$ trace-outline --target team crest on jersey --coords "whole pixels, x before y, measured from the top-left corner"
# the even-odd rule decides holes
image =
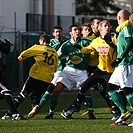
[[[82,60],[83,59],[78,56],[74,56],[71,58],[71,62],[74,64],[78,64],[81,63]]]
[[[108,55],[109,47],[107,46],[99,46],[97,49],[99,53],[99,55]]]

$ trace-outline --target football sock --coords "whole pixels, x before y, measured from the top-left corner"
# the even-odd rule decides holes
[[[77,96],[73,98],[72,101],[67,107],[64,111],[66,112],[67,111],[70,109],[71,109],[72,105],[76,102]]]
[[[7,94],[9,95],[5,95],[6,102],[7,102],[10,108],[10,113],[14,114],[18,113],[18,112],[13,101],[13,98],[11,94]]]
[[[54,111],[58,102],[58,98],[55,98],[51,97],[49,108],[49,113],[51,112],[55,112]]]
[[[85,100],[85,94],[80,92],[79,92],[76,100],[77,104],[81,105],[82,101]]]
[[[91,96],[85,96],[85,103],[87,104],[85,104],[90,112],[91,111],[93,110],[93,95],[89,95]]]
[[[107,92],[103,90],[103,91],[100,92],[101,95],[104,99],[109,107],[109,108],[111,112],[111,113],[116,114],[120,113],[119,112],[119,109],[111,98]]]
[[[126,106],[125,105],[120,94],[118,92],[114,91],[109,91],[108,93],[111,97],[114,102],[119,108],[121,112],[122,113],[128,112],[127,111]]]
[[[129,93],[131,94],[127,94],[126,97],[131,108],[133,109],[133,93]]]
[[[124,93],[124,91],[118,91],[118,92],[121,96],[126,107],[127,103],[127,99]]]
[[[47,90],[44,95],[42,97],[40,101],[39,106],[40,108],[44,106],[47,101],[51,98],[51,92],[50,94]]]
[[[111,107],[110,102],[110,98],[107,92],[105,91],[101,91],[100,94],[104,99],[108,105],[110,107]]]

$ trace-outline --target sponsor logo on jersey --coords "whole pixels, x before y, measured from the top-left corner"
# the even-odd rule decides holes
[[[74,56],[71,58],[71,62],[74,64],[78,64],[81,63],[82,60],[83,59],[78,56]]]
[[[97,50],[99,53],[99,55],[108,55],[109,49],[109,47],[107,46],[99,46],[97,49]]]

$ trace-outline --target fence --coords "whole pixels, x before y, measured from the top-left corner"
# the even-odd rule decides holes
[[[110,15],[99,15],[99,16],[97,15],[93,16],[95,15],[90,15],[82,16],[84,15],[74,17],[70,16],[62,16],[50,15],[34,14],[28,14],[30,13],[26,14],[26,31],[34,31],[34,32],[38,31],[42,31],[47,33],[50,34],[52,33],[52,29],[54,25],[60,25],[62,28],[64,33],[68,33],[69,26],[73,24],[78,24],[80,26],[85,22],[89,22],[93,19],[95,18],[106,19],[110,21],[111,25],[113,25],[113,29],[111,30],[114,30],[115,29],[117,25],[116,16]]]
[[[55,16],[48,16],[31,14],[27,14],[27,24],[26,26],[27,32],[22,32],[24,33],[18,32],[4,32],[0,33],[0,37],[3,41],[3,39],[8,39],[14,44],[11,48],[11,52],[7,55],[6,60],[6,69],[5,74],[9,83],[13,87],[21,88],[24,82],[28,75],[29,69],[34,62],[35,61],[31,58],[21,62],[18,61],[17,58],[21,51],[28,48],[33,45],[33,44],[38,43],[39,36],[44,32],[51,34],[52,30],[52,27],[56,24],[57,24],[61,25],[63,29],[64,35],[68,35],[68,28],[70,25],[75,23],[80,25],[84,22],[91,20],[95,16],[91,17],[92,16],[84,17],[75,17]],[[116,21],[116,20],[108,18],[115,29]]]
[[[24,82],[28,75],[29,70],[31,66],[34,62],[33,58],[30,58],[24,61],[19,62],[17,58],[20,53],[21,52],[25,49],[29,48],[31,46],[36,43],[38,43],[39,36],[41,35],[41,32],[36,33],[32,32],[33,33],[27,32],[23,33],[19,32],[4,32],[0,34],[0,38],[1,40],[8,39],[13,43],[13,46],[11,46],[11,50],[9,54],[6,55],[6,68],[4,72],[4,73],[9,84],[14,88],[21,88]]]

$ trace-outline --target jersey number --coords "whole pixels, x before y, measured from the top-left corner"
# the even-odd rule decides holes
[[[43,53],[44,57],[44,63],[48,63],[49,65],[53,65],[54,61],[54,60],[53,57],[52,59],[53,55],[52,53],[49,57],[48,54],[49,53],[45,52]]]

